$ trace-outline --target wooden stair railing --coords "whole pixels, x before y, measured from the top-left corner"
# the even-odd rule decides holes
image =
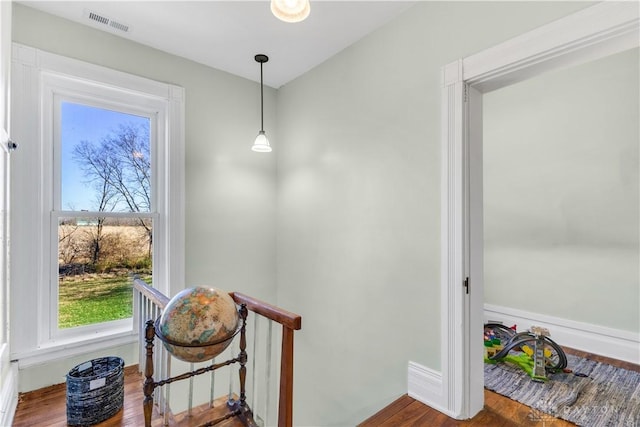
[[[138,332],[139,338],[139,361],[138,366],[141,371],[146,369],[145,362],[145,327],[147,320],[159,318],[169,301],[168,297],[142,280],[135,278],[133,282],[133,323]],[[163,376],[169,375],[170,369],[170,358],[164,348],[160,347],[161,349],[158,353],[154,355],[154,363],[153,370]],[[169,388],[160,392],[155,395],[155,402],[159,408],[159,413],[163,415],[165,426],[168,422],[169,418],[168,410]]]
[[[293,427],[293,372],[294,350],[294,330],[301,330],[301,316],[238,292],[229,293],[238,306],[244,304],[248,311],[282,325],[282,334],[278,405],[278,427]],[[156,318],[161,315],[162,311],[169,302],[169,298],[143,281],[135,278],[134,283],[134,321],[139,328],[141,340],[141,355],[146,354],[143,349],[145,324],[150,318]],[[166,372],[155,368],[155,372]],[[168,415],[165,411],[165,421]]]
[[[301,316],[284,310],[261,301],[237,292],[229,293],[237,304],[245,304],[248,310],[274,321],[282,325],[281,365],[280,370],[280,385],[278,405],[278,427],[293,427],[293,371],[294,349],[294,330],[301,330]]]

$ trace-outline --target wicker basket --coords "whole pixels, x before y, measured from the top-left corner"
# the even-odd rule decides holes
[[[92,360],[74,367],[66,376],[67,390],[66,394],[67,412],[67,424],[74,426],[89,426],[97,424],[115,415],[123,407],[124,393],[124,361],[117,357],[105,357]]]

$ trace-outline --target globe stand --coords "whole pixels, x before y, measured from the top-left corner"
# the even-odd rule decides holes
[[[143,407],[144,411],[145,427],[151,427],[151,418],[153,407],[153,394],[155,389],[170,383],[203,374],[235,363],[239,363],[239,372],[240,392],[239,399],[235,400],[230,398],[227,404],[228,412],[224,415],[201,426],[206,427],[213,426],[232,417],[238,417],[246,427],[258,427],[253,418],[253,414],[246,402],[246,393],[245,389],[247,356],[246,349],[246,322],[248,311],[245,304],[241,304],[238,311],[241,319],[239,353],[237,357],[173,377],[158,381],[154,381],[153,377],[154,371],[153,360],[154,338],[155,336],[164,341],[168,341],[156,328],[153,320],[147,320],[145,332],[146,352],[145,377],[143,388],[144,396]],[[202,345],[194,344],[185,347],[202,347],[219,344],[219,342]],[[221,341],[233,340],[235,334]]]

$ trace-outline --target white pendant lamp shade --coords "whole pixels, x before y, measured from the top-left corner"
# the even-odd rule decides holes
[[[271,152],[272,150],[267,137],[266,137],[265,133],[262,129],[258,134],[251,149],[255,152]]]
[[[279,19],[286,22],[293,23],[302,21],[307,18],[310,12],[310,5],[309,0],[271,0],[271,12]]]

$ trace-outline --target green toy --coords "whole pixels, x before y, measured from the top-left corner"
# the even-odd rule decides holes
[[[499,360],[494,359],[484,358],[485,363],[493,364],[497,364],[499,362],[505,362],[510,363],[517,366],[528,374],[534,380],[541,381],[545,381],[549,379],[545,376],[539,376],[535,375],[534,366],[535,365],[534,360],[528,354],[524,353],[518,353],[514,354],[509,354],[505,356]]]
[[[529,374],[534,381],[544,381],[548,379],[546,375],[547,371],[556,372],[565,369],[567,365],[566,355],[559,345],[549,338],[549,332],[546,328],[532,327],[528,332],[517,333],[515,327],[509,328],[497,323],[487,323],[485,327],[485,362],[493,364],[500,362],[506,362],[514,364]],[[503,347],[502,342],[506,342]]]

